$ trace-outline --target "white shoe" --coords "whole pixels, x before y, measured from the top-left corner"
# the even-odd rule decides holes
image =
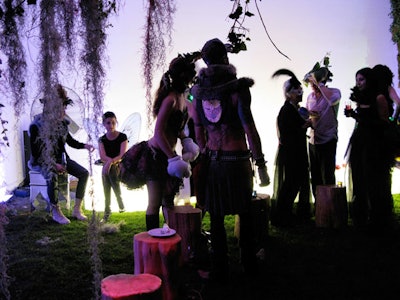
[[[86,221],[88,219],[83,213],[82,208],[81,210],[82,199],[75,199],[75,202],[74,207],[72,213],[72,217],[73,217],[81,221]]]
[[[73,217],[81,221],[86,221],[88,219],[87,216],[84,215],[80,207],[77,207],[75,206],[72,213],[72,217]]]
[[[70,222],[70,220],[64,216],[64,215],[61,210],[59,205],[58,204],[56,205],[52,205],[52,217],[54,221],[60,224],[69,224]]]

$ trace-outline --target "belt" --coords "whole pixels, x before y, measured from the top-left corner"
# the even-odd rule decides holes
[[[210,160],[220,161],[242,161],[250,159],[251,155],[250,151],[231,151],[211,150],[207,150],[206,154],[208,158],[209,156]]]

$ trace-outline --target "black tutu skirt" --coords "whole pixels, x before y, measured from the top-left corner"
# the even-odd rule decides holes
[[[134,145],[124,154],[119,165],[120,171],[120,181],[129,189],[137,189],[143,187],[147,182],[152,180],[165,182],[165,194],[175,194],[179,192],[179,188],[182,184],[182,180],[178,178],[170,176],[167,172],[168,162],[167,156],[161,151],[150,147],[147,141],[143,141]]]

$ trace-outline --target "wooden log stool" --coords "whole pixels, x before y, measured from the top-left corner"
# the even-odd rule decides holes
[[[148,234],[148,232],[144,232],[134,235],[134,274],[141,274],[146,273],[153,274],[161,278],[162,282],[162,299],[167,300],[177,299],[177,287],[179,284],[179,273],[181,265],[181,238],[179,234],[175,234],[167,237],[154,237]]]
[[[333,185],[318,185],[316,189],[316,203],[315,222],[317,227],[332,228],[336,229],[346,227],[348,222],[348,206],[346,194],[346,188],[344,187]]]
[[[155,275],[149,274],[140,274],[136,275],[130,274],[117,274],[115,275],[111,275],[105,278],[101,282],[101,286],[102,300],[162,300],[161,287],[162,282],[160,278]]]
[[[257,248],[264,248],[266,240],[268,236],[269,225],[270,207],[271,209],[270,195],[266,194],[258,194],[257,196],[253,197],[251,205],[251,214],[253,222],[253,229],[255,234],[256,244]],[[235,217],[235,223],[234,234],[236,238],[240,239],[240,219],[237,214]]]
[[[202,214],[201,209],[195,208],[191,205],[186,205],[182,206],[175,206],[172,208],[167,209],[167,214],[168,226],[173,229],[182,237],[181,246],[182,259],[184,263],[188,263],[191,259],[195,250],[201,234],[201,230]]]

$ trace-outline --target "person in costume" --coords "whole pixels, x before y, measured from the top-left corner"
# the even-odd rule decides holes
[[[336,168],[336,153],[338,137],[338,123],[337,116],[341,95],[340,89],[328,87],[327,82],[331,81],[332,74],[327,66],[321,67],[317,62],[312,71],[306,74],[304,81],[311,84],[312,93],[307,96],[306,107],[310,114],[312,122],[309,132],[309,147],[310,165],[312,189],[315,198],[316,195],[316,187],[319,185],[327,185],[336,184],[335,172]]]
[[[265,186],[269,184],[269,179],[259,136],[250,108],[251,100],[250,88],[254,82],[251,78],[237,78],[235,67],[229,63],[225,45],[218,39],[212,39],[205,43],[201,51],[202,57],[207,66],[199,71],[197,81],[191,90],[194,111],[192,116],[195,128],[196,141],[201,149],[203,169],[203,195],[205,199],[205,208],[210,216],[212,256],[212,267],[211,278],[222,281],[227,279],[228,273],[228,259],[227,238],[224,223],[224,216],[238,214],[240,218],[240,237],[239,244],[241,251],[241,262],[246,273],[255,275],[257,266],[255,248],[254,233],[250,211],[253,189],[253,173],[251,160],[253,159],[258,169],[261,185]]]
[[[119,208],[119,212],[124,212],[125,210],[121,194],[120,184],[118,175],[119,171],[118,165],[122,157],[128,149],[128,139],[125,133],[120,132],[116,130],[117,121],[116,116],[113,112],[108,111],[104,113],[102,118],[106,133],[99,138],[99,150],[100,158],[103,164],[102,171],[102,179],[105,201],[104,215],[103,220],[107,221],[111,213],[110,204],[111,206],[111,188],[113,190],[117,200]]]
[[[163,74],[153,105],[153,115],[156,119],[154,134],[148,141],[143,141],[130,148],[124,156],[120,164],[121,172],[121,181],[126,184],[128,188],[137,188],[146,184],[148,192],[148,205],[146,211],[146,226],[147,230],[159,228],[159,215],[160,207],[170,207],[174,205],[173,201],[185,177],[190,177],[191,173],[190,162],[197,158],[199,151],[198,146],[185,133],[184,128],[188,119],[188,114],[185,93],[196,75],[194,62],[198,59],[198,52],[184,55],[180,55],[171,61],[168,71]],[[178,155],[175,150],[179,138],[183,147],[182,155]]]
[[[71,147],[77,149],[86,149],[90,151],[95,150],[92,145],[79,142],[72,137],[68,130],[69,121],[65,117],[65,110],[68,105],[72,105],[73,101],[67,97],[65,89],[61,85],[57,85],[57,92],[59,99],[62,103],[62,109],[60,118],[55,126],[50,129],[57,133],[50,145],[54,158],[49,165],[44,153],[45,142],[43,138],[47,120],[40,114],[35,117],[29,128],[31,155],[29,162],[29,167],[33,170],[41,172],[47,182],[47,191],[51,207],[53,220],[60,224],[67,224],[71,222],[62,212],[58,202],[59,187],[58,186],[59,174],[64,173],[70,174],[77,178],[78,182],[75,195],[75,203],[72,213],[72,217],[83,221],[88,219],[83,213],[81,208],[88,178],[90,173],[82,166],[70,158],[65,149],[65,143]]]
[[[292,77],[285,82],[283,87],[285,98],[285,102],[279,112],[277,119],[277,129],[279,141],[278,149],[275,164],[274,189],[274,194],[273,198],[277,201],[271,217],[271,223],[276,226],[285,226],[294,225],[297,216],[297,221],[305,221],[309,220],[311,216],[310,205],[310,182],[308,156],[306,134],[307,129],[311,124],[311,120],[307,117],[302,117],[299,112],[299,104],[302,100],[303,90],[300,82],[297,78],[294,73],[286,69],[280,69],[275,72],[272,77],[282,76],[283,75]],[[293,213],[293,203],[299,193],[299,198],[296,216]]]
[[[392,102],[390,99],[388,86],[381,83],[379,78],[384,77],[385,70],[380,67],[372,69],[367,67],[356,71],[356,86],[352,88],[350,99],[358,105],[355,111],[345,111],[345,115],[356,120],[355,128],[350,139],[349,164],[351,170],[352,188],[352,196],[350,208],[351,217],[356,228],[363,229],[369,228],[380,232],[384,229],[389,229],[393,224],[393,200],[391,192],[391,168],[394,162],[394,155],[386,140],[385,133],[390,124],[389,118],[393,112]]]

